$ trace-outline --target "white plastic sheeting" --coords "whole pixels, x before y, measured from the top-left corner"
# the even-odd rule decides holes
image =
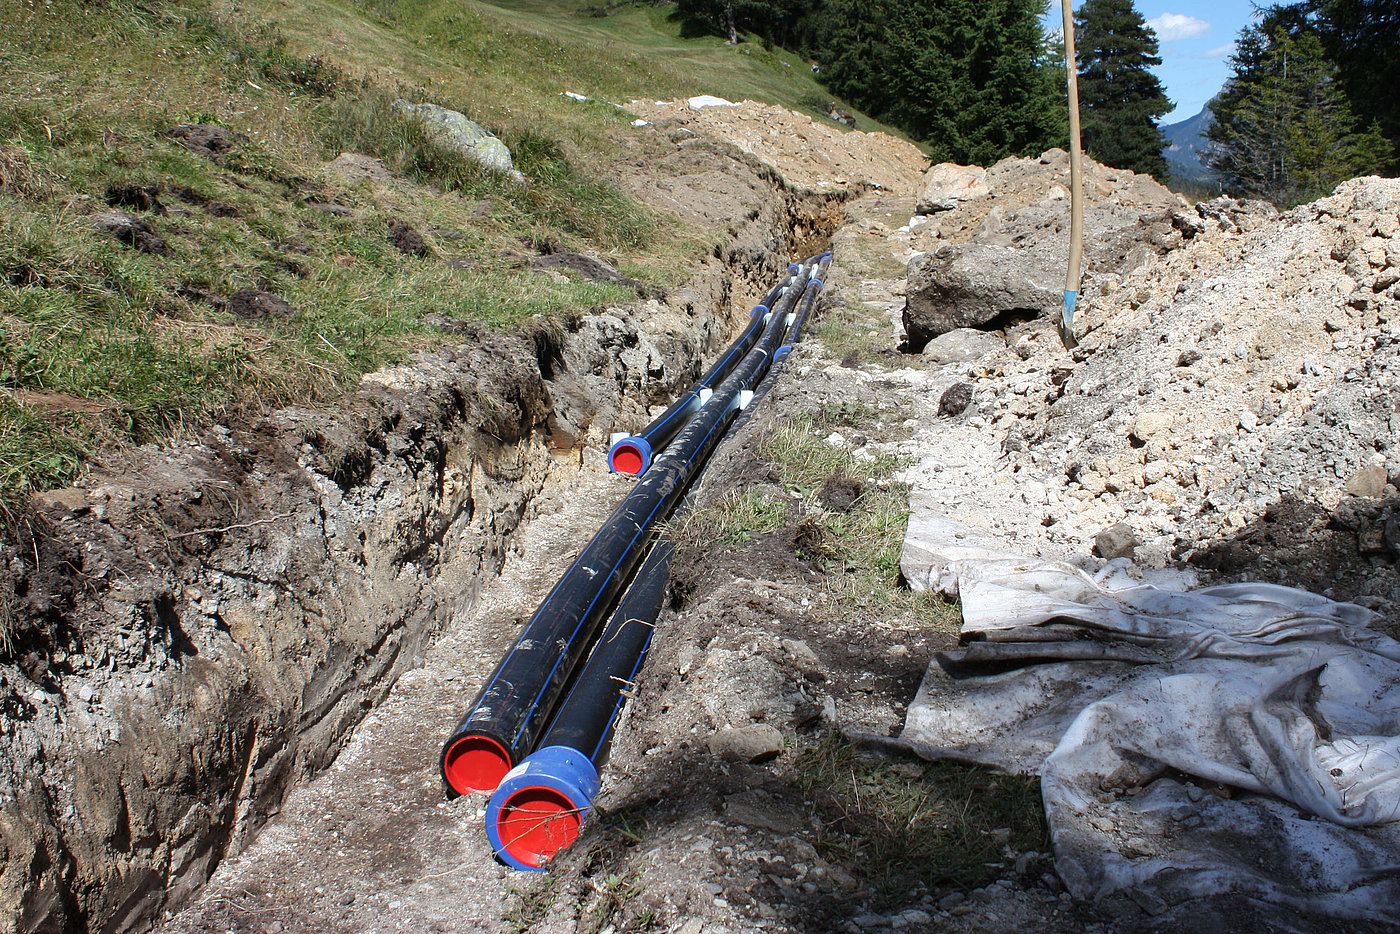
[[[713,95],[700,95],[689,98],[687,102],[690,107],[697,110],[707,107],[737,107],[741,105]]]
[[[1040,776],[1060,876],[1075,897],[1093,900],[1126,895],[1151,914],[1175,913],[1183,903],[1223,896],[1338,918],[1400,920],[1400,644],[1367,628],[1373,612],[1298,590],[1258,582],[1189,590],[1190,576],[1160,571],[1153,580],[1134,580],[1117,561],[1092,576],[1079,568],[1010,554],[916,502],[901,565],[914,587],[959,594],[964,614],[963,647],[935,659],[909,711],[902,740],[926,758],[952,758]]]

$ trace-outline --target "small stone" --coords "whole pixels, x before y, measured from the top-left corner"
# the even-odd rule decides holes
[[[766,724],[753,724],[740,727],[721,729],[710,737],[708,745],[712,754],[723,759],[753,763],[767,762],[778,757],[786,747],[780,730]]]
[[[1380,526],[1362,528],[1357,531],[1358,549],[1362,554],[1379,554],[1386,550],[1383,530]]]
[[[727,823],[770,830],[783,835],[794,835],[801,827],[798,813],[759,788],[728,796],[724,804],[724,813]]]
[[[1107,560],[1123,557],[1132,558],[1135,550],[1141,543],[1131,527],[1121,522],[1095,535],[1094,554]]]
[[[1258,427],[1259,421],[1258,417],[1252,410],[1246,409],[1239,414],[1239,424],[1242,429],[1247,432],[1252,432]]]
[[[955,417],[963,413],[971,403],[973,394],[972,386],[964,382],[953,384],[940,398],[938,414],[942,417]]]
[[[890,918],[891,927],[898,929],[917,924],[928,924],[933,918],[926,912],[917,908],[909,908]]]
[[[1147,412],[1139,415],[1135,418],[1131,430],[1132,436],[1140,441],[1146,441],[1155,435],[1172,428],[1176,417],[1171,412]]]
[[[88,511],[90,505],[85,491],[77,488],[64,488],[36,494],[33,498],[34,503],[41,508],[52,510],[56,512],[79,515]]]
[[[865,929],[871,929],[881,927],[889,926],[889,919],[883,915],[872,912],[865,912],[854,917],[852,921],[858,928]]]
[[[1356,496],[1374,498],[1381,496],[1384,492],[1388,478],[1385,469],[1378,467],[1368,467],[1360,470],[1348,480],[1345,487],[1348,492]]]
[[[113,236],[120,242],[139,251],[161,256],[171,255],[172,251],[164,239],[151,224],[140,218],[121,211],[109,211],[94,215],[89,219],[92,226]]]
[[[95,691],[90,685],[84,684],[78,689],[78,696],[81,701],[85,703],[91,702],[95,696]]]
[[[1169,904],[1159,896],[1145,888],[1139,887],[1129,889],[1128,894],[1137,904],[1141,908],[1150,915],[1161,915],[1169,909]]]
[[[966,901],[966,895],[960,891],[954,891],[942,897],[937,903],[940,910],[948,911],[962,904]]]
[[[819,658],[806,642],[799,640],[783,639],[781,644],[785,653],[792,658],[801,674],[812,676],[818,676],[822,674],[822,670]]]
[[[1006,346],[1005,340],[995,334],[973,328],[958,328],[936,336],[926,344],[922,352],[923,358],[940,365],[972,362],[989,353]]]
[[[392,174],[385,163],[380,159],[356,153],[342,153],[325,165],[326,169],[349,181],[364,179],[387,179]]]

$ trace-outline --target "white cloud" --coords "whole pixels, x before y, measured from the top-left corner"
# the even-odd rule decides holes
[[[1199,56],[1204,59],[1215,59],[1227,57],[1236,51],[1236,42],[1232,42],[1206,51]]]
[[[1165,13],[1160,16],[1147,20],[1147,25],[1154,30],[1160,40],[1166,42],[1203,36],[1210,30],[1212,24],[1189,15],[1170,13]]]

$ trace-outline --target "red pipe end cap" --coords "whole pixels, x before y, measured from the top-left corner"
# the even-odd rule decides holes
[[[625,444],[619,446],[612,454],[612,466],[616,472],[637,475],[643,470],[644,459],[642,453],[636,448],[630,445]]]
[[[495,790],[512,765],[509,755],[503,746],[494,740],[483,736],[464,736],[450,745],[443,754],[442,767],[443,776],[451,788],[456,792],[463,795],[473,792],[489,792]]]
[[[579,808],[563,794],[552,788],[533,786],[521,789],[510,796],[502,806],[497,821],[497,830],[502,847],[514,859],[527,866],[541,867],[578,838],[583,818]]]

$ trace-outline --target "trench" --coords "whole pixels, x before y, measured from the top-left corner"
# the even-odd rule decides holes
[[[467,695],[564,563],[633,482],[605,472],[606,436],[646,421],[646,411],[686,387],[748,317],[748,309],[792,258],[822,248],[841,219],[842,197],[798,195],[770,175],[764,203],[735,224],[687,283],[667,298],[531,326],[513,334],[471,333],[473,341],[373,375],[335,412],[291,408],[251,422],[218,426],[197,441],[142,451],[120,471],[95,471],[90,483],[45,507],[24,578],[27,592],[47,594],[36,611],[45,624],[23,667],[4,666],[0,689],[22,714],[0,737],[8,753],[0,772],[0,904],[12,909],[8,931],[87,931],[202,930],[197,911],[176,916],[225,861],[250,848],[257,863],[308,844],[295,816],[317,807],[325,845],[352,834],[369,848],[323,850],[316,858],[358,861],[341,874],[366,890],[424,875],[424,834],[453,854],[461,813],[446,809],[435,769],[436,746]],[[286,869],[243,879],[244,890],[293,878]],[[260,930],[254,903],[227,929]],[[364,930],[327,915],[307,930]],[[339,914],[351,913],[356,892],[337,892]],[[338,822],[324,796],[352,809]],[[407,809],[440,822],[406,820]]]

